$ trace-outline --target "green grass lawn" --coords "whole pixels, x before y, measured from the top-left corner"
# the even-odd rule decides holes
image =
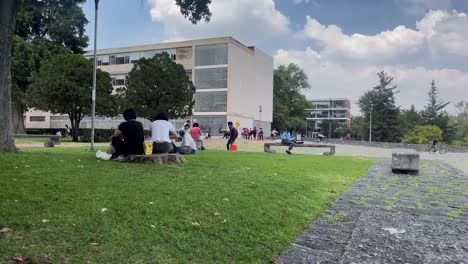
[[[92,153],[84,151],[85,148],[51,148],[25,150],[20,154],[0,154],[0,263],[11,263],[13,256],[27,256],[35,263],[236,263],[268,263],[284,250],[303,229],[353,183],[373,164],[374,160],[365,158],[357,158],[251,153],[236,153],[208,151],[187,157],[188,162],[180,165],[129,164],[110,161],[97,161]]]

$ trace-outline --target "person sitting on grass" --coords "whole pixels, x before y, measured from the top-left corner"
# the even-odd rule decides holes
[[[176,151],[181,154],[195,154],[197,149],[196,143],[195,142],[191,136],[190,133],[186,132],[186,130],[182,129],[179,131],[179,135],[182,139],[182,142],[180,146],[176,148]]]
[[[153,142],[153,154],[162,153],[175,153],[176,149],[174,143],[172,143],[171,139],[177,139],[178,135],[173,125],[169,122],[169,118],[168,114],[164,112],[159,112],[153,119],[154,121],[150,124],[151,132],[151,139]]]
[[[118,160],[120,161],[125,159],[128,155],[134,154],[136,155],[143,154],[144,131],[143,126],[140,122],[136,121],[137,116],[135,111],[132,109],[127,109],[123,112],[123,116],[126,121],[121,123],[115,131],[112,140],[111,144],[115,150],[110,159]]]
[[[190,131],[191,136],[197,145],[197,151],[198,149],[203,150],[205,150],[203,138],[202,140],[202,133],[198,123],[196,122],[194,122]]]
[[[296,145],[296,141],[293,137],[293,129],[288,130],[290,131],[284,131],[281,136],[281,143],[289,146],[287,150],[286,151],[287,154],[292,154],[291,151]]]

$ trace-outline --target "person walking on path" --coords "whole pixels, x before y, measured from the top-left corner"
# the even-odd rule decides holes
[[[286,151],[287,154],[292,154],[291,151],[296,145],[296,142],[292,135],[293,135],[293,129],[288,130],[290,131],[284,131],[282,135],[281,136],[281,143],[289,146],[287,150]]]
[[[229,121],[228,124],[229,129],[230,133],[230,135],[226,145],[228,151],[230,150],[230,146],[233,145],[238,136],[238,132],[236,128],[233,125],[232,121]]]

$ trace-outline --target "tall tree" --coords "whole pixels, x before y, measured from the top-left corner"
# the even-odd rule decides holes
[[[457,111],[457,115],[451,118],[450,122],[449,127],[453,127],[454,131],[454,139],[457,141],[454,143],[461,144],[459,145],[464,144],[464,145],[468,144],[468,102],[464,101],[461,101],[456,104]]]
[[[343,137],[347,134],[348,130],[348,129],[345,124],[340,123],[336,120],[323,120],[321,124],[320,125],[320,131],[321,133],[329,138],[339,138]]]
[[[460,101],[455,105],[456,107],[458,116],[467,117],[468,119],[468,101]]]
[[[416,110],[414,105],[411,105],[410,109],[405,109],[401,111],[400,110],[399,121],[400,126],[399,130],[402,135],[405,135],[416,126],[422,125],[423,121],[423,119],[422,114],[418,111]]]
[[[443,110],[450,102],[445,102],[441,101],[438,97],[438,90],[434,80],[432,80],[430,88],[428,94],[428,102],[423,112],[424,122],[425,125],[434,125],[442,129],[445,133],[448,128],[449,117],[447,112]]]
[[[191,115],[193,107],[195,102],[193,98],[195,91],[195,87],[186,74],[184,67],[171,59],[168,53],[164,52],[161,54],[157,54],[152,58],[148,59],[144,58],[138,61],[130,72],[128,79],[129,84],[123,90],[119,91],[122,96],[123,109],[129,107],[134,109],[142,116],[150,120],[161,111],[165,111],[173,118],[185,117]]]
[[[80,6],[86,0],[60,0],[50,1],[24,0],[21,3],[18,13],[15,30],[16,38],[13,49],[12,75],[13,79],[12,101],[13,129],[15,133],[25,133],[23,116],[24,112],[27,108],[24,96],[29,85],[32,73],[39,71],[40,63],[54,53],[61,52],[66,52],[81,53],[88,43],[88,38],[85,34],[85,26],[88,22]]]
[[[368,136],[368,123],[363,116],[352,116],[351,119],[351,128],[350,126],[351,134],[352,138],[358,140],[364,140],[364,138]]]
[[[11,110],[12,112],[11,97],[11,58],[13,38],[15,27],[16,14],[20,1],[14,0],[2,0],[0,3],[0,152],[6,151],[11,152],[17,150],[14,144],[12,125],[12,117]]]
[[[78,131],[80,122],[85,116],[91,113],[90,105],[92,86],[92,75],[93,67],[92,63],[81,55],[68,53],[56,55],[43,63],[38,73],[33,74],[31,86],[27,93],[27,98],[30,105],[38,109],[53,113],[68,114],[72,127],[72,133],[73,141],[78,141]],[[113,89],[109,73],[97,70],[97,91],[100,96],[96,98],[96,112],[101,115],[114,116],[117,112],[118,108],[115,97],[112,95]]]
[[[372,140],[384,142],[398,142],[402,138],[398,128],[398,121],[399,109],[395,104],[395,97],[397,86],[392,84],[394,77],[383,71],[377,74],[379,79],[379,84],[362,95],[359,100],[359,105],[362,112],[364,113],[365,119],[369,128],[369,122],[371,113],[372,111]],[[369,138],[369,132],[366,132],[366,137]]]
[[[0,60],[1,63],[0,68],[0,151],[16,151],[12,135],[11,93],[11,53],[13,37],[15,30],[16,18],[20,1],[16,0],[2,0],[0,3]],[[180,8],[181,13],[193,23],[196,23],[203,18],[206,22],[210,20],[211,14],[209,7],[211,0],[176,0],[176,3]],[[40,3],[45,1],[36,1]]]
[[[274,74],[273,103],[273,119],[272,128],[279,130],[286,130],[294,127],[297,130],[305,130],[305,120],[307,116],[305,109],[309,109],[313,107],[307,100],[303,93],[304,90],[310,89],[310,85],[306,73],[297,65],[292,63],[287,66],[282,65],[275,69]]]

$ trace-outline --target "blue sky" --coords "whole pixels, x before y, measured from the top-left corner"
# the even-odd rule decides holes
[[[468,61],[468,1],[464,0],[240,0],[214,0],[212,6],[213,17],[210,23],[191,24],[179,14],[173,0],[101,0],[99,13],[98,48],[107,48],[146,44],[167,41],[222,36],[232,36],[247,45],[254,45],[273,56],[277,65],[295,62],[308,74],[313,89],[304,93],[309,97],[319,98],[332,97],[348,97],[355,103],[360,95],[377,83],[376,72],[385,70],[394,75],[400,91],[396,102],[404,108],[414,103],[418,109],[423,109],[430,81],[434,79],[439,88],[441,99],[455,103],[460,100],[468,100]],[[86,28],[91,48],[94,23],[94,1],[87,1],[82,8],[90,22]],[[451,105],[448,110],[453,113],[455,109]],[[354,103],[354,113],[358,114],[358,110]]]

